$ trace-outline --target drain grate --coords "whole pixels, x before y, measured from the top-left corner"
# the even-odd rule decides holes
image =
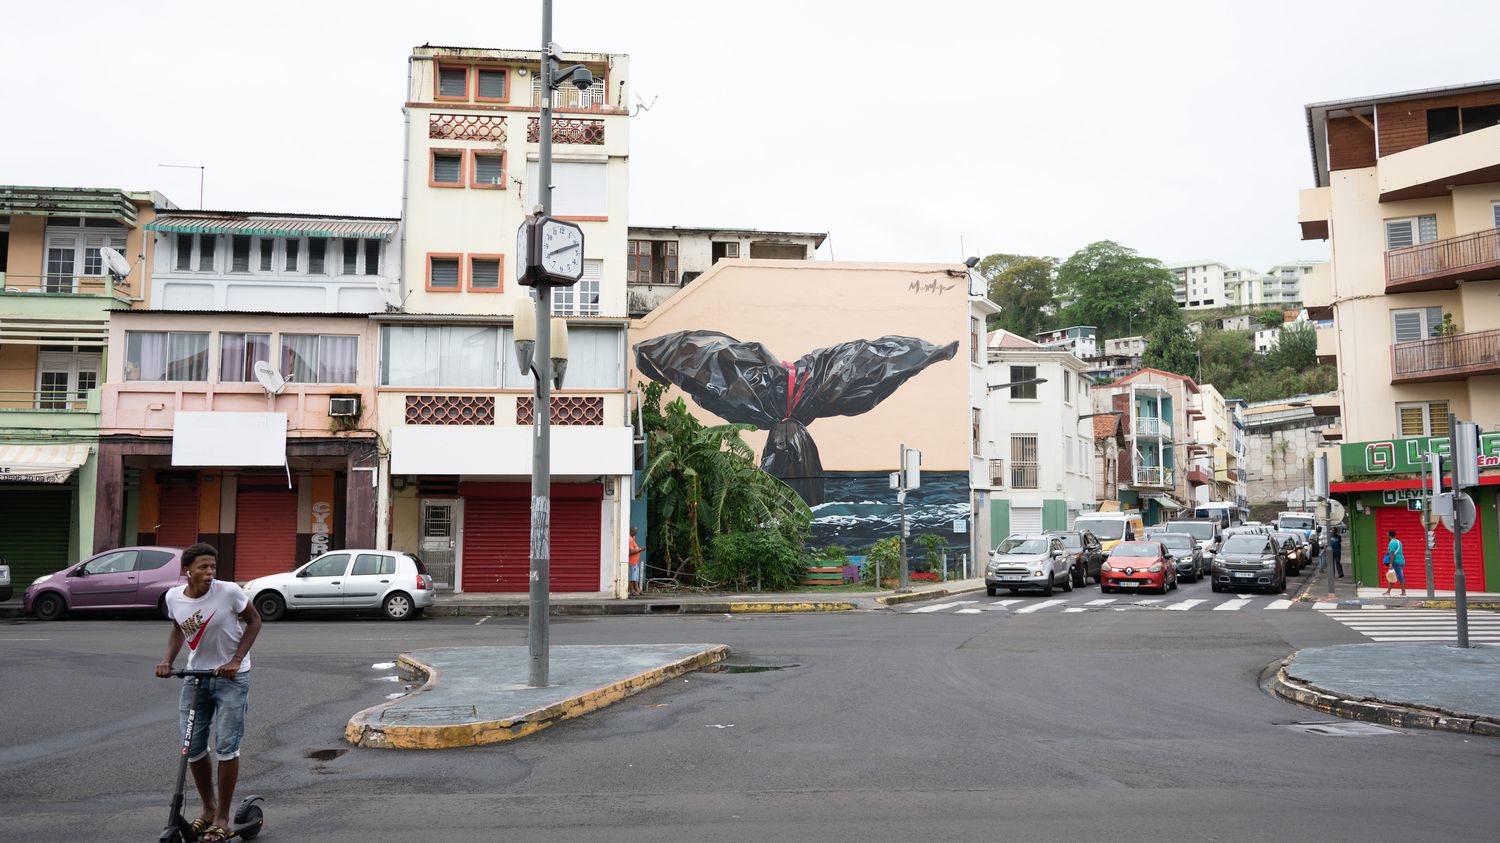
[[[800,664],[775,665],[751,665],[721,663],[705,668],[703,672],[736,674],[745,673],[755,673],[781,670],[800,667]]]
[[[477,713],[475,706],[471,705],[425,706],[398,706],[384,710],[381,715],[382,722],[399,722],[416,720],[460,722],[476,719]]]
[[[1400,734],[1399,730],[1369,723],[1346,721],[1317,721],[1288,724],[1285,726],[1294,731],[1315,735],[1341,737],[1361,737]]]

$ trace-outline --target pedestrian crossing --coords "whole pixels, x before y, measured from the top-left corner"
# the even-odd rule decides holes
[[[1295,601],[1280,597],[1241,594],[1220,596],[1183,598],[1134,596],[1091,598],[1087,595],[1077,595],[1067,598],[1029,598],[951,600],[904,610],[905,614],[935,614],[981,615],[991,612],[1004,612],[1016,615],[1049,614],[1071,614],[1148,609],[1179,612],[1200,611],[1278,611],[1289,609]]]
[[[1368,607],[1357,610],[1325,610],[1323,614],[1375,642],[1455,642],[1457,635],[1456,613],[1451,610],[1403,609],[1372,609]],[[1472,644],[1484,644],[1500,646],[1500,612],[1472,610],[1468,612],[1468,638]]]

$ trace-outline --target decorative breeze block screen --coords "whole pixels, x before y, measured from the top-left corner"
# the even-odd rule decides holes
[[[429,137],[433,139],[442,139],[504,142],[507,136],[506,117],[451,114],[432,114],[429,118]]]
[[[408,395],[406,399],[405,423],[409,425],[447,425],[468,426],[491,425],[495,424],[495,403],[492,396],[464,396]]]
[[[551,423],[555,425],[603,425],[604,398],[599,396],[552,396],[551,401]],[[517,425],[531,425],[534,421],[534,398],[530,396],[523,396],[518,399],[516,421]]]
[[[605,126],[603,120],[571,119],[553,119],[553,142],[561,144],[599,145],[605,144]],[[540,131],[538,117],[530,117],[527,126],[527,141],[533,143],[538,142]]]

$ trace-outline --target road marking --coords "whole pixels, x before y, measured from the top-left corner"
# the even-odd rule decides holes
[[[1149,598],[1135,601],[1137,605],[1150,605],[1165,602],[1165,598]]]
[[[1184,601],[1167,606],[1166,610],[1170,612],[1185,612],[1192,608],[1200,603],[1208,602],[1203,600],[1184,600]]]
[[[0,638],[0,642],[23,641],[31,642],[50,641],[50,638],[11,638],[8,637],[4,638]]]
[[[982,613],[983,609],[968,608],[964,609],[960,609],[954,614],[978,614]]]
[[[1022,602],[1020,599],[1008,599],[994,602],[995,603],[990,604],[990,609],[997,608],[1005,608],[1011,605]]]
[[[1075,607],[1071,608],[1067,608],[1063,610],[1063,613],[1075,613],[1086,612],[1087,609],[1080,607]]]
[[[1233,611],[1243,609],[1249,602],[1242,600],[1229,600],[1213,607],[1214,611]]]
[[[1087,602],[1085,605],[1090,606],[1103,606],[1114,602],[1119,598],[1104,598]]]
[[[1321,611],[1329,612],[1338,610],[1337,604],[1333,603],[1314,603],[1314,609]]]
[[[1273,601],[1264,607],[1263,608],[1267,610],[1283,610],[1288,608],[1294,602],[1289,599],[1278,599]]]
[[[488,615],[483,617],[476,621],[474,625],[476,626],[484,624],[488,620],[492,617]]]
[[[910,613],[929,613],[964,605],[979,602],[974,600],[965,600],[936,604],[915,609]]]
[[[1047,600],[1040,603],[1034,603],[1014,611],[1017,613],[1032,613],[1044,608],[1052,606],[1066,603],[1066,600],[1058,599],[1053,600]]]
[[[383,662],[379,663],[371,664],[371,669],[378,670],[385,670],[394,668],[397,664],[394,662]]]

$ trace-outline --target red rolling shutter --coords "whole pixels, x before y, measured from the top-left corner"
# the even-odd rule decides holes
[[[462,562],[462,586],[465,591],[488,592],[525,592],[529,589],[530,549],[529,540],[530,508],[529,487],[525,484],[496,484],[474,483],[460,486],[464,499]],[[551,530],[550,591],[558,592],[600,592],[601,488],[598,484],[560,484],[553,487]]]
[[[1404,570],[1407,590],[1426,590],[1424,555],[1425,533],[1422,527],[1419,513],[1399,507],[1381,507],[1376,510],[1377,544],[1377,560],[1383,556],[1389,541],[1386,531],[1395,530],[1397,539],[1401,541],[1406,562]],[[1466,588],[1472,592],[1484,591],[1485,587],[1482,541],[1482,508],[1474,528],[1463,536],[1463,555],[1465,562]],[[1453,535],[1439,524],[1435,532],[1433,555],[1434,587],[1438,590],[1450,590],[1454,589]],[[1379,573],[1383,583],[1384,571],[1383,567]]]
[[[287,571],[295,567],[297,546],[296,523],[298,500],[297,492],[282,485],[255,486],[242,483],[237,487],[235,557],[233,575],[236,581],[243,582],[269,574]]]
[[[156,544],[160,546],[184,548],[198,541],[199,491],[196,483],[191,485],[181,484],[163,484],[159,486],[159,525],[156,531]]]

